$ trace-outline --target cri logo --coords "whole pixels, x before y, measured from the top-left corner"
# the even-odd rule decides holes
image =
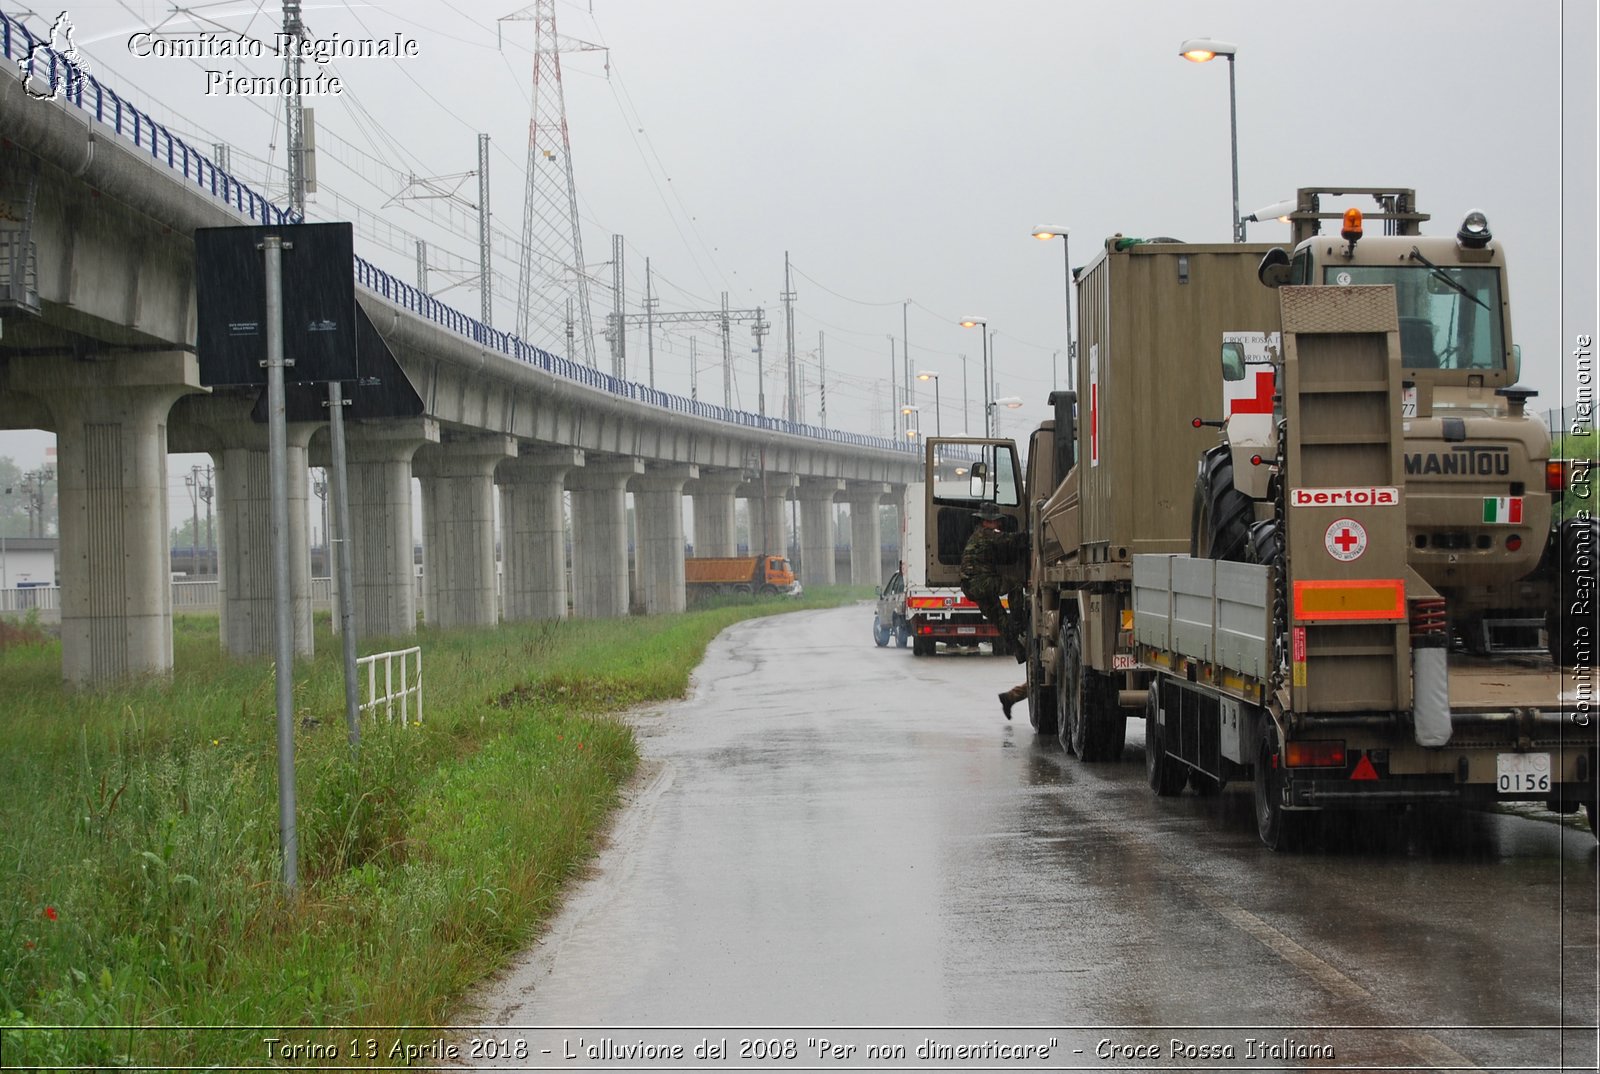
[[[36,100],[59,100],[73,80],[81,80],[89,71],[89,66],[73,42],[74,29],[68,12],[61,11],[52,25],[48,41],[36,42],[19,64],[19,73],[28,96]],[[36,88],[36,84],[42,84],[46,89]]]

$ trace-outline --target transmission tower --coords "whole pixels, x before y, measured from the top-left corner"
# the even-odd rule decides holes
[[[570,294],[576,298],[581,358],[590,368],[596,366],[589,300],[589,280],[584,260],[559,56],[562,52],[605,51],[603,47],[557,34],[554,0],[541,0],[499,21],[533,21],[536,25],[523,233],[515,328],[524,341],[545,346],[565,333],[566,301]]]

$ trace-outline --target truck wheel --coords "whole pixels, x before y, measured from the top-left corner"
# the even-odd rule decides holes
[[[1089,751],[1086,761],[1115,763],[1121,761],[1125,745],[1127,717],[1114,700],[1116,691],[1113,678],[1086,668],[1083,674],[1084,683],[1083,722],[1087,725],[1086,741]]]
[[[1244,560],[1254,508],[1253,501],[1234,487],[1231,451],[1222,443],[1207,451],[1202,457],[1194,491],[1191,531],[1191,555],[1195,557],[1237,561]]]
[[[1600,552],[1600,527],[1592,520],[1569,519],[1558,527],[1552,535],[1557,593],[1555,605],[1547,617],[1548,646],[1553,661],[1560,667],[1574,667],[1593,664],[1598,639],[1594,635],[1594,624],[1592,584],[1594,559]],[[1584,614],[1574,614],[1574,605]]]
[[[1150,787],[1158,797],[1172,797],[1180,793],[1184,784],[1185,766],[1179,764],[1166,754],[1162,729],[1157,722],[1158,686],[1152,683],[1147,700],[1145,713],[1147,778]]]
[[[1284,779],[1278,763],[1281,754],[1276,726],[1264,712],[1261,717],[1255,763],[1254,784],[1254,807],[1260,839],[1272,851],[1293,852],[1303,848],[1308,824],[1307,814],[1282,808]]]
[[[908,627],[904,620],[897,618],[893,630],[896,635],[896,643],[898,647],[904,648],[910,643],[912,636]]]
[[[773,596],[777,595],[778,591],[777,587],[771,584],[765,584],[760,588],[760,593],[764,596]]]
[[[1030,639],[1031,654],[1028,663],[1028,692],[1027,697],[1030,723],[1038,735],[1045,739],[1057,736],[1057,683],[1044,684],[1044,670],[1037,657],[1038,649],[1037,639]]]
[[[1080,696],[1082,672],[1080,646],[1076,624],[1069,622],[1063,626],[1060,647],[1060,660],[1057,681],[1057,719],[1058,739],[1063,751],[1078,754],[1081,740],[1079,726],[1081,719]]]
[[[891,631],[882,624],[878,615],[875,613],[873,624],[873,636],[875,643],[878,647],[886,647],[891,637]]]

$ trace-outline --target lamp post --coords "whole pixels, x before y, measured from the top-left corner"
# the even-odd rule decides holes
[[[1042,241],[1048,241],[1059,236],[1063,240],[1065,275],[1065,303],[1067,348],[1069,375],[1069,382],[1072,391],[1077,389],[1075,358],[1076,348],[1073,339],[1072,309],[1071,305],[1072,279],[1070,264],[1070,245],[1069,230],[1066,226],[1052,225],[1039,225],[1033,229],[1032,236]]]
[[[990,436],[989,424],[992,408],[989,402],[989,360],[988,323],[985,317],[970,317],[959,322],[962,327],[971,328],[982,326],[983,346],[983,383],[985,423],[984,437]]]
[[[1232,150],[1232,213],[1234,242],[1244,242],[1239,207],[1239,193],[1235,80],[1235,59],[1237,48],[1234,44],[1202,38],[1185,40],[1180,46],[1179,56],[1196,63],[1205,63],[1221,55],[1228,60],[1230,104],[1230,123]]]
[[[919,371],[916,375],[916,379],[925,381],[932,380],[935,388],[935,410],[936,436],[942,436],[942,419],[940,401],[939,373],[932,371]]]
[[[900,413],[904,418],[906,437],[914,441],[920,433],[920,407],[913,404],[903,404],[900,408]]]
[[[1023,400],[1018,397],[998,397],[987,404],[987,413],[991,414],[1000,408],[1016,409],[1023,406]],[[998,435],[998,423],[996,420],[996,432],[988,435]],[[988,425],[988,420],[986,416],[986,429]]]

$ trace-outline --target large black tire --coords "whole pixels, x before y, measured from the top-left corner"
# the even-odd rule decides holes
[[[1245,558],[1248,563],[1272,566],[1281,565],[1283,550],[1282,536],[1275,518],[1253,523],[1249,528]]]
[[[1596,566],[1600,561],[1600,525],[1593,520],[1569,519],[1561,524],[1552,535],[1557,597],[1547,619],[1548,648],[1553,661],[1560,667],[1592,666],[1596,661],[1597,643],[1596,597],[1593,584]]]
[[[1121,761],[1125,745],[1127,716],[1117,704],[1115,679],[1086,668],[1084,675],[1085,721],[1087,725],[1086,746],[1089,754],[1082,759],[1091,763],[1098,762],[1115,763]]]
[[[1301,849],[1305,845],[1310,818],[1303,812],[1286,810],[1283,806],[1283,778],[1278,764],[1281,753],[1277,729],[1271,719],[1263,713],[1257,738],[1254,780],[1254,808],[1260,839],[1271,850],[1291,853]]]
[[[875,613],[873,624],[873,638],[877,647],[886,647],[892,635],[892,630],[882,624],[879,616]]]
[[[1030,639],[1030,657],[1028,661],[1028,690],[1027,699],[1030,723],[1037,734],[1042,738],[1051,738],[1057,736],[1057,683],[1044,684],[1044,670],[1039,660],[1037,639]]]
[[[1202,457],[1196,479],[1191,520],[1191,555],[1195,557],[1237,561],[1244,560],[1254,511],[1253,501],[1235,488],[1231,452],[1223,443],[1207,451]]]
[[[1150,787],[1158,797],[1171,797],[1179,794],[1184,786],[1186,767],[1166,754],[1162,729],[1157,721],[1158,685],[1152,684],[1147,698],[1145,715],[1147,778]]]
[[[1058,735],[1063,746],[1086,763],[1113,762],[1121,759],[1126,733],[1126,716],[1119,710],[1104,704],[1107,688],[1105,676],[1083,666],[1078,623],[1070,622],[1062,629],[1061,652],[1061,673],[1057,680],[1058,702]]]

